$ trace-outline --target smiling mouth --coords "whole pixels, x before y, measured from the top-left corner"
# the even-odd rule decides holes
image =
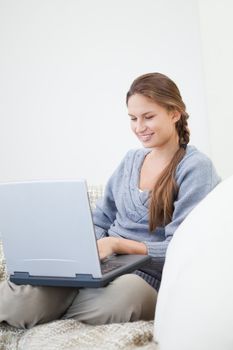
[[[144,135],[138,135],[139,139],[143,141],[149,141],[153,135],[154,134],[146,134]]]

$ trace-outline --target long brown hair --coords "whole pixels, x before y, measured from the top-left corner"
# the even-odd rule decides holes
[[[169,111],[177,111],[182,115],[175,125],[179,139],[179,148],[168,165],[162,172],[159,178],[151,192],[149,212],[149,227],[150,231],[154,231],[159,226],[168,224],[172,220],[172,216],[174,209],[174,200],[177,198],[178,188],[175,178],[175,172],[177,166],[184,156],[186,147],[189,142],[189,138],[190,134],[187,121],[189,117],[188,113],[186,111],[186,107],[182,99],[179,89],[173,81],[165,75],[158,73],[150,73],[137,77],[133,82],[127,94],[126,99],[127,104],[130,97],[135,94],[140,94],[151,99],[168,110]]]

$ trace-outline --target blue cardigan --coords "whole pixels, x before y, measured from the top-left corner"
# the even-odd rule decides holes
[[[185,156],[178,165],[176,171],[175,176],[179,190],[178,195],[174,203],[174,210],[171,222],[164,227],[157,227],[154,232],[149,232],[148,206],[149,208],[149,191],[140,192],[138,187],[141,167],[145,156],[152,150],[144,148],[129,151],[108,181],[103,198],[98,201],[96,208],[93,213],[93,217],[95,226],[97,239],[107,236],[111,236],[129,239],[146,243],[148,253],[152,258],[151,262],[136,273],[142,277],[151,285],[158,290],[161,279],[162,269],[164,264],[166,251],[169,243],[172,238],[175,231],[192,209],[220,182],[220,178],[217,174],[211,160],[194,146],[187,146]]]

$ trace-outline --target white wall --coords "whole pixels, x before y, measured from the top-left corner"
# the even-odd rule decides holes
[[[191,116],[190,123],[192,134],[192,142],[205,152],[209,153],[209,145],[203,84],[197,1],[193,0],[145,0],[120,0],[116,1],[100,0],[0,0],[0,176],[0,181],[46,178],[63,178],[86,177],[89,183],[104,183],[128,149],[140,146],[131,133],[125,103],[125,95],[133,79],[141,74],[154,71],[165,73],[177,82]]]
[[[208,122],[210,133],[210,140],[211,150],[210,154],[219,172],[223,178],[233,175],[233,110],[232,106],[233,102],[233,13],[233,4],[232,0],[199,0],[199,4],[201,31],[205,87],[207,99]]]

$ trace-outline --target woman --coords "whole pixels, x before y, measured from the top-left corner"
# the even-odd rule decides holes
[[[98,248],[101,260],[112,254],[147,254],[152,257],[151,262],[138,271],[118,277],[106,287],[94,289],[54,288],[48,287],[17,286],[9,282],[0,282],[0,322],[5,321],[16,327],[30,328],[36,324],[47,322],[59,318],[73,318],[91,324],[99,324],[153,319],[157,296],[167,247],[175,231],[194,206],[214,188],[220,180],[210,159],[193,146],[189,146],[189,131],[187,123],[188,115],[176,84],[166,76],[158,73],[151,73],[139,77],[132,83],[126,99],[132,130],[142,143],[143,148],[129,151],[108,181],[103,199],[99,201],[93,214],[96,231]]]

